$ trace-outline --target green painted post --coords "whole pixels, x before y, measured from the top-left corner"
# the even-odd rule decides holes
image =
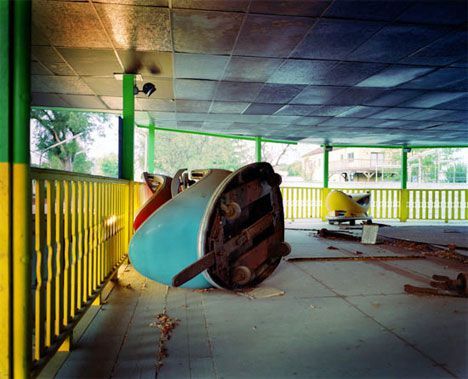
[[[329,148],[328,146],[324,146],[324,152],[323,161],[324,159],[323,166],[323,188],[328,188],[329,186]]]
[[[261,162],[262,160],[262,149],[261,151],[262,145],[262,138],[257,136],[256,138],[255,136],[255,146],[256,158],[256,162]]]
[[[408,173],[407,160],[407,148],[403,148],[402,150],[401,165],[401,189],[407,189],[407,177]]]
[[[409,211],[408,207],[409,199],[409,192],[407,188],[407,179],[408,173],[407,156],[408,148],[403,147],[402,151],[401,162],[401,180],[400,201],[399,218],[401,222],[406,222],[409,216]]]
[[[13,163],[12,174],[12,208],[14,212],[11,216],[13,220],[12,242],[13,292],[12,298],[13,306],[12,334],[13,344],[13,366],[12,371],[17,378],[29,377],[32,359],[32,350],[31,257],[31,209],[30,148],[30,57],[31,49],[30,45],[31,1],[27,0],[12,1],[13,12],[12,51],[13,56],[12,65],[13,78],[12,83],[12,132],[13,144],[12,159]]]
[[[153,173],[154,171],[154,151],[155,135],[155,131],[154,126],[155,125],[151,124],[148,129],[147,144],[147,168],[148,172]]]
[[[121,175],[123,179],[134,180],[134,132],[135,110],[135,103],[134,88],[135,74],[123,74],[123,113],[122,152],[122,171]]]
[[[326,145],[322,148],[324,149],[323,162],[323,188],[321,191],[321,217],[324,222],[326,219],[327,211],[326,207],[325,200],[329,192],[329,152],[330,146]]]

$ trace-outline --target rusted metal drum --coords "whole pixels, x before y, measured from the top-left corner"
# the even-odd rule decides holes
[[[130,244],[130,258],[132,263],[139,272],[156,281],[169,285],[193,288],[206,288],[212,286],[228,289],[236,289],[255,286],[271,274],[284,256],[290,252],[289,245],[284,242],[284,218],[280,188],[281,178],[268,163],[255,163],[246,166],[232,173],[218,170],[212,170],[195,184],[184,190],[160,208],[137,230]]]
[[[134,230],[137,230],[141,225],[144,222],[161,206],[172,198],[171,193],[171,185],[172,179],[168,176],[144,173],[145,182],[150,192],[152,193],[150,197],[142,206],[135,217],[133,225]]]

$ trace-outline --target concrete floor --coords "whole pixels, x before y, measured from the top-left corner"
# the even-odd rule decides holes
[[[422,297],[405,294],[402,286],[407,283],[426,286],[433,273],[453,275],[467,268],[425,259],[376,262],[349,261],[283,262],[272,276],[260,286],[267,288],[275,288],[286,292],[283,296],[252,300],[238,294],[216,290],[203,292],[166,287],[145,279],[129,266],[122,274],[119,285],[112,292],[57,374],[58,378],[330,378],[417,378],[468,377],[468,299],[443,297]],[[358,250],[365,255],[399,255],[405,252],[380,246],[364,246],[358,243],[317,239],[307,231],[287,230],[287,239],[293,247],[292,256],[350,256]],[[180,323],[166,344],[168,355],[158,373],[155,368],[159,346],[159,330],[154,326],[155,316],[165,310],[170,317],[179,319]]]

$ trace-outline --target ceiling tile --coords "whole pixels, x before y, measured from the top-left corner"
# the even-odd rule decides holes
[[[77,77],[73,76],[56,76],[36,75],[32,75],[31,82],[32,92],[58,93],[63,94],[81,94],[85,95],[93,93],[85,83]]]
[[[406,108],[388,108],[388,109],[378,113],[371,116],[370,115],[371,118],[384,119],[392,120],[393,119],[398,120],[408,115],[419,112],[421,110],[416,109]]]
[[[175,76],[178,78],[184,78],[201,79],[218,80],[222,78],[226,65],[229,59],[228,56],[197,54],[193,54],[175,53]]]
[[[216,88],[216,83],[218,82],[203,80],[197,80],[179,79],[175,79],[175,97],[178,99],[201,100],[210,100],[213,98]]]
[[[250,0],[212,0],[208,1],[204,0],[172,0],[172,7],[175,9],[179,8],[186,9],[212,10],[227,11],[239,11],[243,12],[247,11]]]
[[[106,109],[105,105],[99,98],[95,96],[81,95],[61,95],[62,98],[68,103],[70,107],[76,108],[89,109]]]
[[[116,4],[94,4],[102,21],[116,48],[125,49],[149,51],[172,51],[169,10],[164,8],[150,7],[132,6]]]
[[[125,72],[132,72],[139,73],[143,75],[150,75],[155,77],[168,78],[173,78],[173,62],[172,53],[156,51],[146,51],[124,50],[119,49],[117,52],[123,64]]]
[[[210,109],[211,101],[204,101],[184,100],[177,100],[176,103],[176,110],[177,112],[186,113],[208,113],[209,109]]]
[[[297,84],[322,84],[323,77],[329,72],[336,62],[290,59],[288,59],[274,72],[268,81],[270,83]]]
[[[313,116],[336,116],[340,114],[353,108],[354,107],[348,106],[323,106],[318,109],[311,112],[310,115]]]
[[[144,6],[163,7],[167,7],[169,2],[169,0],[93,0],[93,2],[97,3],[116,4],[120,4]],[[81,0],[72,0],[75,1],[83,1]]]
[[[364,61],[379,62],[395,62],[420,49],[442,36],[445,32],[440,29],[423,26],[399,25],[394,24],[385,27],[347,57],[347,59]]]
[[[122,97],[108,96],[100,96],[101,99],[107,106],[108,107],[113,110],[122,110]]]
[[[313,111],[314,111],[321,107],[317,105],[284,105],[276,114],[276,115],[287,116],[306,116],[309,114]]]
[[[283,106],[280,104],[269,104],[253,103],[243,112],[244,114],[257,115],[270,115],[274,113]]]
[[[437,121],[457,122],[458,121],[468,123],[468,111],[462,111],[456,110],[458,111],[450,111],[450,113],[441,116],[436,117],[432,120]]]
[[[314,126],[319,124],[324,121],[325,121],[330,118],[329,117],[309,116],[305,117],[301,117],[299,120],[295,121],[296,126],[297,125],[310,126]]]
[[[313,19],[298,17],[285,17],[261,15],[248,15],[239,35],[234,52],[235,55],[274,57],[287,57],[289,54],[300,41],[313,23]]]
[[[212,54],[230,54],[233,48],[243,18],[243,14],[235,13],[215,12],[184,10],[172,10],[173,28],[174,50],[178,52],[182,52]]]
[[[283,104],[287,103],[302,91],[306,86],[304,85],[275,84],[274,84],[265,84],[255,100],[256,102],[263,103],[268,103]]]
[[[364,87],[380,87],[385,88],[394,87],[410,81],[431,71],[433,71],[433,68],[423,67],[415,67],[396,65],[394,65],[360,82],[357,86]]]
[[[327,86],[307,86],[304,90],[293,99],[291,100],[291,104],[308,104],[315,105],[326,104],[332,99],[339,94],[346,90],[349,87]]]
[[[451,92],[441,92],[433,91],[435,92],[430,92],[419,96],[414,99],[404,103],[403,106],[413,107],[428,108],[437,107],[441,104],[443,104],[459,98],[465,96],[465,93]],[[444,107],[440,109],[445,109]]]
[[[226,72],[224,76],[224,80],[237,81],[245,81],[264,82],[268,80],[273,73],[280,65],[283,61],[282,59],[270,58],[240,57],[233,56],[230,61],[226,69]]]
[[[354,0],[336,0],[327,10],[323,16],[327,17],[344,18],[362,20],[377,20],[390,21],[394,19],[411,4],[409,1],[396,1]]]
[[[33,46],[31,51],[32,57],[41,62],[52,74],[64,76],[72,76],[75,74],[71,68],[60,56],[55,49],[49,46]]]
[[[450,33],[437,40],[400,61],[402,63],[429,65],[445,65],[456,62],[461,59],[465,59],[466,61],[467,55],[466,42],[468,39],[468,33],[465,31],[459,31]]]
[[[323,19],[318,21],[311,29],[301,43],[297,46],[292,55],[293,57],[304,58],[329,59],[340,60],[369,38],[384,25],[376,23],[341,20],[331,20]]]
[[[31,69],[31,75],[51,75],[54,73],[52,72],[42,64],[36,61],[32,61],[30,71]]]
[[[425,110],[421,110],[403,117],[400,118],[406,120],[421,121],[433,121],[434,118],[443,116],[451,113],[454,111],[446,110],[432,110],[429,109]]]
[[[110,76],[117,72],[122,72],[121,66],[119,64],[113,51],[109,49],[106,50],[102,49],[86,49],[66,48],[62,48],[58,50],[78,75]]]
[[[299,16],[316,17],[320,16],[324,10],[328,7],[332,0],[313,0],[315,1],[306,0],[273,1],[269,0],[252,0],[250,8],[250,13],[272,14],[281,15]]]
[[[249,102],[229,102],[213,101],[212,105],[211,106],[210,113],[231,114],[239,114],[243,112],[250,104]]]
[[[60,47],[79,47],[110,48],[112,44],[108,40],[91,4],[87,2],[66,2],[39,0],[32,1],[32,11],[34,28],[39,28],[42,34],[54,45]]]
[[[346,90],[341,92],[336,96],[331,99],[327,104],[338,105],[363,105],[367,101],[375,98],[384,92],[386,90],[379,88],[353,87],[350,87]]]
[[[402,88],[425,89],[452,89],[457,87],[457,85],[462,84],[467,81],[468,75],[468,69],[464,68],[442,68],[423,76],[413,80],[403,85]]]
[[[370,98],[363,101],[362,103],[366,105],[379,106],[393,106],[398,105],[406,101],[414,98],[422,94],[424,92],[416,90],[398,89],[392,90],[385,90],[379,95],[374,98]]]
[[[263,85],[262,83],[258,83],[234,82],[223,81],[219,83],[218,88],[216,92],[215,100],[228,101],[243,101],[250,102],[254,101],[261,89]]]
[[[433,1],[420,1],[413,5],[399,16],[398,20],[405,22],[415,23],[459,25],[468,23],[468,10],[467,3],[463,1],[431,0]]]
[[[385,68],[385,64],[354,62],[342,62],[332,67],[330,71],[324,73],[323,77],[317,77],[316,83],[327,85],[354,85],[360,82],[364,79]]]
[[[466,93],[465,93],[460,96],[456,96],[454,99],[438,104],[436,107],[440,109],[463,110],[468,110],[468,94]]]
[[[336,116],[339,117],[349,117],[364,118],[382,111],[385,108],[379,107],[357,106],[356,106]]]
[[[31,105],[35,106],[54,107],[69,107],[69,104],[63,100],[64,99],[60,96],[55,94],[43,93],[38,93],[32,92],[31,97]]]
[[[356,121],[356,120],[352,118],[339,117],[333,117],[321,123],[320,126],[335,127],[344,127]]]
[[[83,81],[92,89],[94,93],[98,95],[109,96],[122,96],[122,81],[117,80],[113,77],[82,77]]]
[[[175,102],[166,99],[144,98],[138,98],[138,102],[143,110],[146,111],[154,111],[167,112],[171,112],[175,111]]]

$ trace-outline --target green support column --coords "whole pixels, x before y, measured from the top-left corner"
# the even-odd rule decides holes
[[[408,167],[407,162],[407,158],[408,148],[404,147],[402,150],[401,163],[401,182],[400,201],[399,214],[399,218],[401,222],[406,222],[409,216],[408,201],[409,203],[409,192],[407,188]]]
[[[134,133],[135,111],[135,105],[134,86],[135,74],[123,74],[123,120],[122,147],[123,145],[122,154],[122,171],[121,175],[123,179],[134,180]]]
[[[12,229],[11,210],[12,191],[11,174],[11,159],[10,144],[11,128],[10,99],[9,93],[10,81],[10,1],[0,1],[0,116],[0,218],[2,225],[0,229],[0,340],[0,378],[7,378],[12,377],[11,357],[12,351],[11,325],[12,319],[11,292],[12,288],[11,251],[11,233]]]
[[[407,149],[405,148],[402,149],[401,166],[401,189],[407,189],[407,177],[408,173],[407,158]]]
[[[329,150],[328,146],[324,146],[324,151],[323,160],[324,158],[323,167],[323,188],[328,188],[329,186]]]
[[[261,162],[262,160],[262,149],[261,151],[262,145],[262,138],[260,137],[255,137],[255,146],[256,158],[256,162]]]
[[[148,172],[153,173],[154,173],[154,153],[155,133],[155,129],[153,124],[150,124],[148,128],[147,145],[147,168]]]
[[[13,221],[12,234],[13,298],[13,308],[12,332],[13,340],[13,371],[15,378],[29,377],[32,358],[31,268],[31,208],[30,149],[30,49],[31,1],[27,0],[17,0],[13,2],[13,49],[12,70],[13,74],[12,87],[12,135],[13,139],[12,196]]]
[[[326,220],[327,211],[325,203],[325,200],[329,192],[329,152],[330,147],[326,145],[324,146],[323,157],[323,188],[321,192],[321,216],[322,220]]]

